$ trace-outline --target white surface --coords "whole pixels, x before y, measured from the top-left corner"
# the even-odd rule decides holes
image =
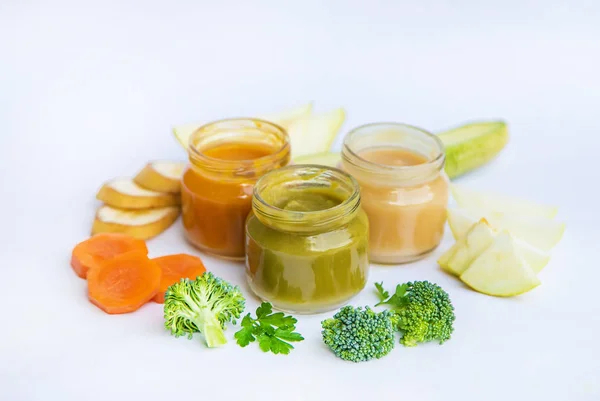
[[[597,2],[511,1],[495,2],[458,1],[383,2],[305,0],[291,5],[286,2],[148,1],[141,3],[107,0],[83,7],[81,2],[47,4],[19,0],[0,4],[0,181],[3,185],[1,246],[0,400],[157,400],[174,399],[317,400],[600,400],[600,358],[598,289],[600,285],[598,183],[600,77],[600,6]],[[443,346],[431,344],[409,349],[400,346],[384,359],[361,364],[346,363],[332,356],[320,341],[319,323],[324,316],[301,317],[297,328],[307,337],[290,356],[263,355],[256,346],[242,349],[233,343],[220,350],[207,350],[199,340],[174,339],[162,327],[161,306],[150,304],[130,315],[108,316],[86,301],[86,284],[68,267],[71,248],[88,234],[97,205],[93,194],[107,178],[136,173],[148,160],[185,158],[169,130],[172,124],[278,110],[314,99],[318,110],[344,105],[349,113],[343,132],[356,125],[379,120],[403,121],[435,130],[476,118],[504,118],[511,124],[512,142],[495,162],[459,182],[560,205],[559,218],[568,221],[567,232],[541,276],[542,286],[514,300],[492,298],[470,291],[435,267],[436,256],[450,245],[449,234],[437,254],[418,263],[400,267],[373,267],[371,279],[391,284],[412,279],[429,279],[449,290],[458,313],[454,338]],[[182,239],[179,223],[148,245],[152,256],[181,252],[196,253]],[[243,284],[243,267],[204,257],[207,267],[227,279]],[[373,303],[376,297],[367,289],[353,304]],[[249,310],[257,303],[250,297]]]

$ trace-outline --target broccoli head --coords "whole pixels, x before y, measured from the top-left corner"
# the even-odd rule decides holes
[[[425,281],[414,281],[397,286],[394,294],[390,297],[388,292],[383,289],[382,284],[376,282],[376,288],[382,301],[376,305],[389,305],[396,314],[395,321],[398,329],[402,335],[400,342],[406,346],[414,346],[421,342],[437,341],[441,344],[450,339],[453,329],[453,323],[455,319],[454,308],[447,293],[436,284]]]
[[[377,313],[368,307],[364,309],[347,306],[339,310],[333,317],[322,322],[322,334],[324,343],[333,351],[335,355],[345,360],[355,362],[367,361],[373,358],[380,358],[388,354],[394,347],[395,342],[394,335],[395,329],[391,319],[394,314],[389,311]]]
[[[230,284],[208,272],[207,272],[193,280],[183,279],[169,287],[165,295],[164,310],[165,326],[175,337],[186,336],[191,339],[194,332],[202,333],[208,347],[221,346],[227,342],[224,332],[226,323],[231,322],[235,324],[235,319],[239,319],[245,307],[245,300],[239,288]]]

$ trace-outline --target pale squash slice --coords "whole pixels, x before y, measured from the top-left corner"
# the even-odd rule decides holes
[[[104,184],[97,194],[96,198],[106,204],[117,208],[128,209],[144,209],[160,207],[181,205],[180,194],[158,192],[145,189],[140,186],[131,179],[127,178],[118,178]]]
[[[122,233],[138,239],[148,239],[156,236],[164,231],[172,225],[176,220],[180,212],[180,208],[172,206],[152,209],[138,210],[124,210],[104,205],[98,209],[92,228],[92,235],[100,233]]]

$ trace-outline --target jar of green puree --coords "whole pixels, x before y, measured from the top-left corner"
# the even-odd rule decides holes
[[[270,172],[259,179],[253,190],[252,210],[246,222],[246,269],[249,286],[258,297],[273,304],[274,308],[293,313],[317,313],[335,309],[346,303],[365,287],[368,277],[368,219],[362,210],[359,187],[355,179],[341,170],[317,165],[293,165]]]

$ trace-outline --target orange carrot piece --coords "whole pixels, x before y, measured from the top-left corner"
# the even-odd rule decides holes
[[[127,235],[118,233],[102,233],[97,234],[82,242],[76,245],[72,252],[71,265],[76,274],[82,278],[86,278],[89,270],[103,262],[125,252],[136,250],[146,253],[148,252],[145,241],[136,239]]]
[[[154,301],[158,303],[164,303],[164,297],[168,287],[177,282],[183,278],[194,279],[203,274],[206,270],[202,261],[198,257],[186,254],[175,254],[151,259],[158,264],[162,271],[162,276],[159,291],[154,298]]]
[[[107,313],[112,314],[130,313],[136,310],[153,298],[157,293],[160,287],[161,277],[161,270],[156,263],[148,258],[146,253],[142,251],[132,251],[114,257],[101,263],[88,272],[88,297],[91,302]]]

